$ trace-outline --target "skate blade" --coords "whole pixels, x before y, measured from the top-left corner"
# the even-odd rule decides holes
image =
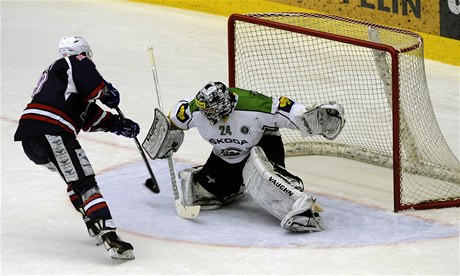
[[[116,252],[116,249],[112,248],[108,250],[108,251],[112,259],[130,260],[134,259],[135,257],[133,253],[133,250],[127,250],[124,252],[120,254],[121,253]]]

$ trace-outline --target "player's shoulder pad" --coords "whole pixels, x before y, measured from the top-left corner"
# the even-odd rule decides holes
[[[295,102],[287,97],[283,96],[282,96],[277,100],[279,101],[278,105],[278,109],[289,113],[291,111],[292,107],[293,106]]]
[[[180,101],[176,106],[169,114],[169,118],[171,119],[171,115],[172,116],[177,119],[180,123],[185,123],[190,120],[190,117],[188,113],[187,114],[187,109],[190,109],[190,112],[194,112],[191,109],[198,110],[196,106],[195,100],[194,99],[189,102],[190,101],[184,100]]]

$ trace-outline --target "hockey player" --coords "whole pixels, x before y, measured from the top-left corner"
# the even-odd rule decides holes
[[[288,172],[285,168],[284,148],[279,129],[284,128],[299,130],[303,136],[321,135],[328,139],[335,139],[340,133],[344,125],[344,110],[340,104],[333,102],[308,109],[303,105],[285,97],[269,97],[257,92],[236,88],[227,88],[222,82],[209,82],[194,97],[179,101],[168,114],[172,128],[161,142],[156,141],[155,145],[163,145],[148,155],[163,159],[179,148],[183,139],[183,131],[195,127],[203,138],[213,146],[212,151],[205,165],[182,170],[179,174],[184,205],[200,205],[202,209],[215,209],[231,203],[246,190],[257,203],[281,221],[281,227],[297,232],[308,232],[321,231],[323,227],[319,213],[323,209],[315,203],[316,199],[306,193],[301,179]]]
[[[59,45],[60,58],[45,69],[32,93],[32,99],[23,112],[13,140],[21,141],[25,153],[29,159],[38,165],[42,165],[54,172],[58,172],[67,184],[68,195],[73,205],[82,215],[90,236],[96,238],[96,245],[103,243],[112,258],[117,259],[134,259],[132,244],[122,241],[116,234],[116,228],[107,204],[100,191],[95,179],[94,171],[85,153],[76,138],[80,130],[90,132],[99,131],[110,132],[130,138],[135,137],[139,132],[138,124],[129,119],[124,119],[118,115],[105,111],[96,104],[97,99],[111,109],[117,107],[120,101],[119,92],[99,74],[92,60],[92,52],[86,40],[79,36],[63,37]]]

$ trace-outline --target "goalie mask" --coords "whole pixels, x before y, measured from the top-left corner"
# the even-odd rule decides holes
[[[79,54],[84,53],[84,55],[90,59],[92,59],[92,52],[89,45],[85,39],[81,37],[77,36],[73,36],[69,37],[66,37],[62,38],[59,44],[59,50],[58,50],[61,57],[65,57]]]
[[[227,88],[223,83],[219,82],[209,82],[198,92],[195,98],[196,103],[198,107],[201,112],[209,121],[213,125],[217,123],[221,118],[227,117],[232,111],[235,104],[235,99],[231,95]]]

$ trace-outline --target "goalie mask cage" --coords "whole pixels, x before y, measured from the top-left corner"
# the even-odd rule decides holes
[[[394,212],[409,209],[424,209],[460,206],[460,163],[448,146],[437,123],[431,103],[424,69],[423,42],[420,36],[412,32],[336,16],[312,13],[267,13],[263,14],[232,15],[228,22],[229,85],[254,90],[272,96],[286,96],[307,105],[325,103],[333,100],[342,104],[345,110],[346,124],[338,138],[332,141],[319,137],[303,138],[299,131],[282,129],[282,135],[287,155],[324,155],[348,158],[390,168],[393,172]]]

